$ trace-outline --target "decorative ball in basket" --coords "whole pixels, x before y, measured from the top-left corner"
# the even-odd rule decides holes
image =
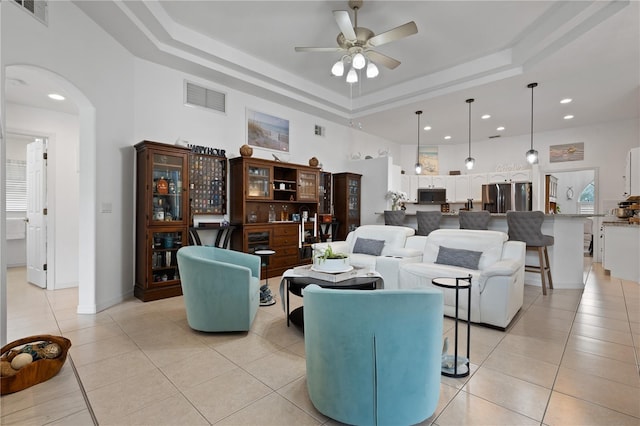
[[[17,340],[2,347],[0,355],[0,394],[4,395],[16,392],[45,381],[56,375],[65,363],[68,351],[71,346],[70,340],[60,336],[48,335],[36,335]]]

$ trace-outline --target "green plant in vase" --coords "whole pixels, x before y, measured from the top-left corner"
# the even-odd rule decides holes
[[[333,251],[332,246],[328,245],[325,250],[315,257],[314,268],[322,271],[331,272],[335,272],[344,271],[345,268],[349,267],[348,254]]]

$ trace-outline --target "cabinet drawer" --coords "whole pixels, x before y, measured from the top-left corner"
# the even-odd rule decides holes
[[[297,236],[298,234],[298,225],[294,224],[289,224],[291,225],[277,225],[273,227],[274,231],[274,236]]]
[[[285,257],[293,257],[297,258],[298,256],[298,247],[296,246],[287,246],[285,247],[275,247],[274,249],[277,253],[272,257],[276,258]]]
[[[270,265],[270,267],[276,268],[281,267],[292,267],[298,265],[298,259],[297,255],[295,256],[291,256],[275,257]]]
[[[298,243],[298,238],[297,233],[295,235],[275,236],[273,239],[273,246],[274,250],[282,249],[286,247],[296,247],[297,249]]]

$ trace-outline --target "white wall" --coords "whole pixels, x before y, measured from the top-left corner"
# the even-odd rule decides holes
[[[48,280],[53,280],[53,288],[64,288],[78,285],[78,250],[79,232],[78,228],[79,190],[78,155],[79,129],[77,116],[43,109],[8,103],[6,117],[7,131],[48,137],[47,190],[55,197],[49,197],[48,213],[49,226],[53,223],[55,231],[54,241],[48,241],[53,245],[53,259],[47,258],[48,263],[55,263],[54,276],[49,275]],[[26,160],[26,152],[22,158]]]
[[[79,254],[86,255],[88,251],[92,262],[97,259],[94,271],[90,266],[88,281],[95,281],[95,296],[91,290],[84,298],[81,284],[80,305],[84,305],[83,311],[99,310],[122,300],[123,296],[132,292],[133,263],[132,236],[133,184],[132,153],[134,110],[133,105],[134,77],[133,56],[70,2],[48,2],[49,23],[46,27],[10,2],[1,2],[2,12],[2,68],[11,65],[34,65],[53,72],[69,82],[87,105],[80,113],[80,117],[89,116],[93,120],[92,111],[86,112],[89,107],[95,108],[95,142],[83,143],[92,137],[80,136],[80,175],[89,177],[80,184],[88,188],[80,197],[81,222],[88,222],[90,232],[81,236],[89,246]],[[113,213],[95,213],[103,203],[111,203]],[[81,119],[81,135],[85,135]]]
[[[179,138],[187,141],[192,144],[225,149],[228,157],[239,156],[239,147],[246,143],[246,112],[247,108],[289,120],[290,130],[290,153],[274,153],[284,161],[301,164],[308,164],[308,160],[314,156],[318,158],[324,170],[332,172],[344,171],[351,151],[350,142],[362,138],[362,133],[347,126],[339,125],[281,105],[236,91],[209,81],[140,59],[135,59],[135,104],[134,143],[145,139],[172,144]],[[226,114],[195,107],[191,107],[183,105],[183,85],[185,79],[194,83],[226,94],[227,108]],[[272,159],[272,151],[254,147],[254,157]],[[316,124],[325,127],[326,132],[325,136],[316,136],[313,129]],[[364,135],[369,139],[375,138]]]
[[[578,213],[578,203],[580,200],[580,195],[587,185],[593,181],[595,177],[593,170],[580,170],[582,171],[568,172],[560,172],[552,173],[552,175],[558,178],[557,204],[560,208],[560,212],[565,214]],[[573,195],[572,199],[568,199],[567,195],[570,187],[573,191]]]

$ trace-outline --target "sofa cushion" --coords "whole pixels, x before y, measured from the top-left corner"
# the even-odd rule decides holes
[[[346,241],[349,247],[349,252],[353,254],[353,248],[357,238],[364,238],[380,240],[384,240],[385,242],[381,255],[387,255],[390,249],[404,247],[407,237],[414,235],[415,231],[413,228],[396,226],[374,225],[363,225],[348,234]]]
[[[351,266],[363,268],[371,270],[375,270],[376,266],[376,261],[377,257],[365,254],[353,253],[349,256],[349,262]]]
[[[368,255],[379,256],[382,252],[385,242],[384,240],[379,240],[363,238],[358,237],[354,245],[353,249],[353,253],[370,254]]]
[[[437,258],[440,246],[445,246],[451,248],[470,250],[483,252],[477,269],[482,270],[498,261],[502,256],[503,244],[508,238],[506,233],[497,231],[477,230],[443,229],[433,231],[426,239],[424,251],[423,262],[431,263],[435,263]]]
[[[435,263],[460,267],[473,270],[477,270],[482,252],[463,249],[458,249],[440,246],[437,258]]]

